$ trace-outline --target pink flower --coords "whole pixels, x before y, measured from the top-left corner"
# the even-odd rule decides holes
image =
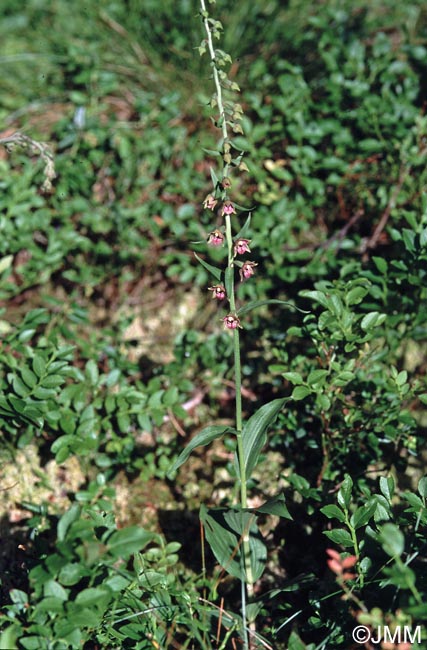
[[[229,329],[233,330],[238,328],[242,329],[239,318],[234,314],[228,314],[227,316],[222,319],[224,326],[225,329]]]
[[[213,286],[208,288],[208,290],[213,292],[212,297],[215,299],[222,300],[224,299],[226,295],[226,291],[223,285],[215,285]]]
[[[240,277],[242,282],[243,281],[249,279],[253,276],[255,272],[254,269],[258,264],[254,262],[249,261],[245,261],[239,271]]]
[[[211,232],[210,232],[208,236],[207,243],[212,246],[218,247],[223,245],[225,238],[224,234],[219,230],[217,229]]]
[[[203,202],[203,207],[206,209],[214,210],[217,204],[217,201],[211,194],[207,196]]]
[[[251,252],[249,246],[250,240],[240,238],[235,242],[234,247],[234,254],[237,255],[242,255],[246,253],[247,252]]]
[[[222,216],[227,215],[236,214],[236,211],[234,205],[230,202],[232,201],[225,201],[225,203],[223,204],[221,212]]]

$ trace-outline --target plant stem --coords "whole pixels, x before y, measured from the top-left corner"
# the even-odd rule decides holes
[[[243,511],[247,509],[247,482],[243,438],[242,395],[242,379],[239,330],[237,327],[233,332],[234,371],[235,393],[235,407],[237,451],[240,474],[240,505]],[[244,573],[242,580],[242,602],[243,638],[244,650],[250,650],[253,644],[248,641],[246,611],[246,592],[250,601],[254,595],[254,582],[251,563],[250,548],[250,530],[242,526],[242,553]],[[211,26],[206,9],[205,0],[199,0],[202,11],[203,22],[207,37],[207,43],[212,65],[219,119],[223,140],[223,146],[228,140],[227,120],[224,108],[221,82],[218,70],[217,59],[213,43]],[[234,284],[234,268],[233,239],[230,214],[225,214],[226,239],[228,251],[228,269],[230,269],[230,280],[227,292],[231,313],[236,314],[236,306]],[[223,178],[227,177],[229,166],[227,162],[223,159]],[[255,623],[253,620],[248,622],[251,633],[255,633]]]

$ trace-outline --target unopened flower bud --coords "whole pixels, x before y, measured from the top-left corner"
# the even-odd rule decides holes
[[[239,270],[240,277],[242,282],[243,281],[249,279],[253,276],[255,272],[254,269],[258,264],[254,262],[248,261],[246,261]]]
[[[215,299],[222,300],[226,297],[226,291],[224,286],[222,285],[215,285],[213,286],[208,288],[208,290],[213,292],[211,296]]]
[[[238,328],[242,329],[238,316],[234,314],[228,314],[227,316],[222,319],[224,326],[225,329],[229,329],[233,330]]]
[[[247,252],[251,252],[249,246],[250,240],[241,238],[240,238],[238,239],[237,239],[234,245],[234,255],[241,255],[246,253]]]
[[[207,240],[207,242],[209,245],[217,247],[222,246],[225,240],[225,236],[224,235],[220,230],[217,229],[209,233]]]

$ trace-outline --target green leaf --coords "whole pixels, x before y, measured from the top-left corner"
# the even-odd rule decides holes
[[[260,407],[245,424],[242,431],[242,437],[245,467],[246,469],[246,477],[248,480],[252,472],[259,459],[260,453],[266,442],[266,438],[267,430],[277,416],[280,411],[289,398],[279,398]]]
[[[90,587],[85,589],[77,594],[75,601],[75,603],[85,607],[104,607],[111,599],[113,594],[110,590],[104,586],[98,587]]]
[[[153,533],[146,531],[138,526],[132,526],[115,531],[108,540],[108,548],[112,555],[118,558],[125,558],[142,550],[155,537]]]
[[[339,545],[346,547],[353,547],[353,541],[350,534],[347,530],[343,529],[336,529],[331,531],[324,531],[324,533],[330,540]]]
[[[219,181],[217,176],[213,168],[210,168],[211,177],[214,188],[214,190],[216,189],[219,184]]]
[[[418,487],[418,491],[420,495],[424,498],[426,498],[427,496],[427,477],[425,476],[419,480]]]
[[[213,266],[201,258],[195,253],[195,256],[199,263],[214,276],[217,281],[221,281],[221,279],[222,271],[216,267]]]
[[[247,218],[243,226],[240,231],[236,234],[235,238],[236,240],[240,238],[246,238],[246,236],[248,232],[250,227],[251,217],[251,213],[250,213]]]
[[[236,312],[239,317],[258,307],[269,304],[278,304],[288,306],[302,313],[306,314],[311,313],[297,307],[293,304],[289,302],[277,299],[268,299],[264,300],[257,300],[251,301],[247,303]]]
[[[379,257],[373,256],[372,259],[376,266],[379,272],[383,274],[386,274],[388,269],[388,263],[386,259]]]
[[[365,332],[373,328],[382,324],[386,318],[386,314],[381,314],[376,311],[372,311],[374,312],[370,312],[363,317],[361,321],[361,327]]]
[[[338,502],[340,506],[348,510],[351,500],[351,491],[352,493],[353,482],[350,475],[346,474],[339,491],[337,497]]]
[[[194,437],[188,444],[175,461],[167,473],[168,477],[172,476],[182,464],[186,462],[194,449],[200,446],[205,446],[214,440],[222,436],[228,432],[236,432],[233,428],[227,426],[213,425],[205,428],[197,434]]]
[[[77,503],[73,503],[69,510],[64,513],[60,519],[57,526],[57,537],[60,542],[64,541],[67,532],[72,523],[77,520],[80,516],[81,512],[81,507]],[[54,450],[52,444],[52,452]]]
[[[394,557],[402,555],[404,548],[404,536],[400,529],[395,524],[387,523],[382,526],[379,536],[379,539],[385,552],[392,557]]]
[[[334,504],[330,504],[321,508],[320,511],[329,519],[335,518],[336,519],[343,523],[345,522],[345,515],[342,510],[338,509],[340,508]]]
[[[346,305],[349,306],[359,304],[367,294],[368,290],[364,287],[358,286],[360,287],[355,287],[349,291],[345,298]]]
[[[37,383],[38,380],[36,375],[28,368],[24,366],[20,370],[22,379],[25,383],[30,389],[34,387]]]
[[[44,359],[41,355],[37,354],[36,354],[33,359],[32,361],[32,365],[34,373],[39,377],[41,377],[44,375],[46,368],[46,363]]]
[[[303,399],[308,396],[312,392],[311,389],[305,386],[299,386],[295,387],[291,395],[291,399],[296,400],[294,401],[299,401]]]
[[[241,580],[246,580],[243,564],[242,549],[242,535],[249,530],[250,561],[254,580],[258,580],[261,576],[265,567],[267,556],[266,547],[255,523],[255,515],[245,511],[219,508],[208,510],[203,504],[200,510],[200,519],[204,527],[206,538],[219,564],[231,575]]]
[[[274,515],[292,520],[292,517],[289,512],[285,504],[285,498],[283,494],[281,494],[267,500],[264,504],[254,510],[256,513],[265,514],[269,514]]]
[[[0,274],[11,267],[13,260],[14,256],[12,255],[8,255],[6,256],[1,258],[0,261]]]
[[[310,372],[307,378],[307,382],[310,386],[316,384],[320,383],[324,383],[324,381],[329,373],[329,371],[325,369],[317,369]]]
[[[376,511],[377,507],[377,502],[373,500],[373,502],[365,504],[356,509],[352,515],[350,519],[350,523],[353,528],[357,529],[367,524],[373,516]]]
[[[392,476],[386,477],[381,476],[379,480],[380,489],[385,498],[390,502],[391,502],[394,493],[395,485],[394,480]]]
[[[98,382],[99,378],[99,372],[97,364],[93,359],[91,359],[86,363],[85,370],[85,374],[89,381],[92,386],[96,386]]]
[[[299,292],[299,296],[313,300],[320,303],[324,307],[329,310],[330,303],[327,297],[323,292],[316,290],[303,290]]]
[[[303,383],[303,379],[300,373],[289,371],[291,372],[287,372],[283,373],[283,377],[295,385],[299,385]]]

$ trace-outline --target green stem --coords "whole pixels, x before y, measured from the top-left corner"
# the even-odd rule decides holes
[[[352,539],[354,551],[355,556],[358,558],[359,573],[360,581],[360,587],[363,588],[364,586],[364,576],[363,572],[360,567],[360,559],[359,561],[360,554],[358,542],[356,533],[355,529],[350,522],[349,513],[347,509],[345,509],[345,518],[346,524],[350,532]]]
[[[213,77],[216,90],[216,97],[218,108],[219,116],[221,123],[221,129],[224,142],[228,141],[228,136],[226,116],[223,103],[222,88],[218,72],[218,68],[216,62],[217,58],[213,44],[212,34],[207,16],[206,6],[204,0],[200,0],[200,5],[202,9],[203,21],[207,37],[207,42],[213,70]],[[224,164],[223,175],[225,178],[228,174],[228,164]]]

